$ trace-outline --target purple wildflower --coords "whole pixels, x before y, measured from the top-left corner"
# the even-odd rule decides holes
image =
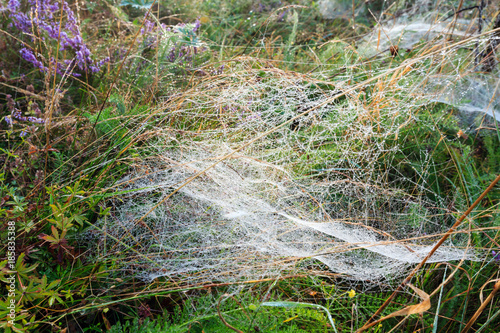
[[[11,96],[7,94],[7,104],[10,111],[11,109],[11,115],[4,117],[5,122],[10,126],[13,126],[15,122],[14,121],[15,119],[17,124],[26,125],[23,123],[27,123],[28,127],[25,127],[20,134],[20,137],[24,137],[28,135],[30,130],[35,128],[34,124],[41,124],[45,123],[44,119],[39,117],[31,116],[24,116],[20,110],[15,107],[15,103]],[[41,115],[41,112],[37,103],[31,101],[28,107],[29,112],[33,112],[37,115]]]
[[[280,22],[284,21],[284,18],[287,13],[288,13],[288,9],[286,10],[281,12],[278,16],[277,20]]]
[[[22,48],[20,51],[22,58],[31,63],[36,67],[44,71],[48,70],[47,69],[40,60],[38,60],[32,50],[26,48]]]
[[[13,22],[20,32],[27,34],[32,34],[34,24],[39,31],[45,32],[45,36],[40,36],[44,41],[47,36],[50,40],[59,41],[59,50],[70,50],[76,55],[70,63],[66,62],[58,62],[56,70],[58,74],[64,74],[72,71],[74,67],[85,72],[98,72],[103,61],[96,63],[91,57],[91,52],[83,41],[76,17],[66,1],[46,0],[28,0],[26,8],[23,12],[19,1],[15,0],[9,0],[8,9]],[[29,48],[23,48],[20,52],[21,56],[36,67],[43,71],[49,70]],[[59,3],[61,3],[65,18],[64,26],[60,26],[60,19],[59,15],[61,8]],[[51,58],[50,64],[56,64]],[[74,77],[79,74],[73,73]],[[35,41],[33,36],[31,41]],[[64,63],[68,66],[62,66]]]
[[[200,18],[198,17],[195,22],[194,25],[192,32],[195,33],[196,33],[196,31],[200,28],[201,24]]]
[[[153,31],[155,27],[155,23],[146,19],[145,20],[143,27],[142,27],[140,32],[142,35],[147,34]]]
[[[31,116],[27,118],[28,121],[34,123],[42,124],[44,123],[44,119],[38,118]]]
[[[31,116],[26,117],[22,115],[21,111],[16,109],[12,114],[11,116],[8,116],[9,119],[7,121],[7,117],[5,119],[7,123],[8,122],[10,125],[12,122],[12,118],[25,122],[37,123],[40,124],[44,123],[44,119]]]
[[[50,12],[55,12],[59,10],[59,3],[55,2],[55,3],[49,5],[49,8]]]
[[[10,0],[7,7],[9,11],[10,10],[12,12],[18,11],[18,9],[20,6],[20,2],[17,0]]]
[[[206,48],[200,47],[196,35],[196,33],[201,26],[201,22],[199,18],[191,26],[187,26],[185,23],[181,23],[174,27],[168,27],[163,24],[157,25],[153,22],[149,21],[145,16],[145,21],[143,27],[140,32],[143,39],[143,45],[146,47],[154,47],[159,46],[161,38],[166,38],[170,39],[167,43],[169,47],[166,51],[164,59],[168,62],[173,63],[179,66],[186,67],[184,66],[194,67],[194,56],[204,52]]]
[[[498,262],[500,263],[500,252],[496,253],[498,252],[492,251],[493,259]]]

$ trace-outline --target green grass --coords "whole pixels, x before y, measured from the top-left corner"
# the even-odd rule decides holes
[[[333,124],[342,121],[344,125],[331,132],[313,119],[290,123],[254,144],[267,150],[266,163],[286,162],[295,180],[328,181],[332,175],[367,168],[369,159],[359,158],[357,154],[378,143],[397,152],[390,156],[382,153],[374,164],[386,184],[399,191],[395,198],[400,201],[435,203],[439,206],[409,204],[407,215],[381,227],[376,219],[369,224],[384,231],[417,229],[422,225],[434,232],[445,232],[500,173],[500,133],[495,122],[478,118],[470,125],[454,107],[436,101],[414,106],[412,86],[425,85],[427,79],[440,71],[465,73],[473,56],[473,41],[448,53],[450,60],[432,54],[432,45],[424,43],[393,58],[386,52],[368,59],[358,48],[362,38],[376,22],[366,8],[353,20],[350,14],[332,21],[322,18],[317,3],[263,1],[264,9],[253,1],[162,1],[156,14],[166,24],[191,23],[199,16],[202,24],[194,37],[185,30],[180,37],[170,36],[171,42],[203,44],[206,49],[185,62],[167,60],[172,43],[157,46],[149,39],[134,40],[143,23],[144,10],[107,1],[78,8],[83,35],[95,54],[112,58],[98,74],[62,80],[60,75],[52,76],[39,72],[17,54],[22,46],[31,43],[25,36],[12,30],[6,11],[0,12],[0,58],[8,71],[2,72],[0,91],[0,166],[0,233],[3,239],[9,238],[8,220],[16,223],[16,326],[2,326],[6,332],[43,332],[66,329],[71,332],[223,332],[235,332],[230,326],[245,332],[351,332],[359,328],[376,312],[401,281],[401,271],[386,281],[354,281],[333,273],[312,257],[298,260],[297,271],[283,273],[283,277],[231,282],[205,280],[205,272],[160,277],[152,281],[141,280],[132,273],[149,258],[140,257],[140,240],[133,247],[122,242],[120,251],[97,241],[107,234],[106,228],[92,229],[100,221],[117,221],[116,209],[124,204],[124,196],[140,198],[134,189],[114,187],[117,181],[136,171],[146,176],[162,168],[169,151],[188,151],[191,145],[226,139],[234,150],[261,134],[262,130],[244,131],[242,124],[246,105],[210,105],[224,87],[265,84],[280,78],[293,78],[304,87],[307,98],[316,98],[360,84],[360,87],[330,102],[337,107],[364,107],[367,113],[350,117],[337,113],[326,114],[321,120]],[[484,260],[425,265],[411,283],[431,295],[431,308],[420,314],[390,318],[371,328],[371,332],[405,331],[453,332],[462,330],[489,294],[493,292],[499,266],[490,251],[500,252],[500,190],[498,185],[490,191],[452,238],[489,253]],[[33,103],[38,103],[45,117],[52,113],[52,123],[29,126],[19,120],[9,127],[3,119],[10,115],[8,94],[25,116],[36,116]],[[332,216],[342,209],[362,209],[364,198],[334,191],[324,194]],[[472,326],[485,332],[498,332],[498,299],[494,297]],[[409,287],[397,295],[381,315],[387,315],[422,301]],[[390,9],[379,0],[368,4],[377,17],[384,11],[397,16],[409,3],[397,0]],[[178,197],[171,213],[186,217],[194,203]],[[287,121],[305,109],[295,105],[293,110],[276,111],[272,118]],[[0,253],[2,281],[10,274],[6,261],[8,246],[4,244]],[[0,319],[4,323],[9,310],[6,296],[0,303]],[[38,52],[48,59],[53,48],[40,42]],[[259,96],[274,97],[279,87],[259,91]],[[437,225],[418,221],[423,215],[441,222]],[[383,133],[395,123],[401,124],[398,133]],[[370,138],[362,136],[361,125],[374,131]],[[399,107],[409,107],[394,117],[389,111]],[[439,9],[457,7],[453,1],[447,1]],[[207,207],[205,214],[218,214],[216,207]],[[161,192],[150,192],[151,200],[160,198]],[[380,208],[392,204],[390,200],[380,200]],[[491,6],[484,10],[491,15],[499,8]],[[154,221],[146,218],[141,223],[150,226]],[[7,284],[2,285],[2,294],[7,295]],[[315,208],[314,201],[301,203]],[[328,314],[333,317],[335,328],[331,326]],[[286,146],[278,141],[285,138],[289,140]],[[381,74],[377,81],[364,83]]]

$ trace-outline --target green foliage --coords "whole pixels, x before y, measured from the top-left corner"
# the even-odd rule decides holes
[[[46,276],[38,279],[36,272],[37,264],[31,265],[27,265],[25,261],[25,254],[21,253],[16,260],[15,267],[7,269],[7,260],[0,263],[0,280],[9,285],[13,282],[7,278],[14,278],[14,283],[16,287],[13,298],[9,295],[8,302],[11,299],[15,300],[16,308],[15,307],[16,315],[14,325],[9,324],[6,318],[10,310],[6,302],[0,303],[0,314],[6,333],[11,329],[16,332],[23,332],[38,326],[33,324],[35,316],[22,310],[28,309],[31,306],[44,304],[45,301],[49,306],[53,306],[55,301],[64,304],[58,292],[60,281],[56,280],[48,283]]]
[[[156,133],[168,131],[172,146],[182,147],[181,139],[189,129],[196,135],[206,128],[226,134],[226,125],[209,108],[201,109],[196,117],[178,116],[175,108],[164,101],[174,99],[189,106],[191,94],[198,94],[196,83],[228,74],[215,71],[222,65],[237,68],[240,57],[250,62],[249,68],[256,71],[255,82],[267,82],[269,70],[307,80],[311,88],[303,92],[311,97],[333,91],[346,80],[360,82],[368,78],[373,68],[388,69],[420,55],[417,47],[393,58],[385,66],[379,58],[365,59],[353,39],[373,25],[373,18],[366,9],[394,15],[413,4],[407,1],[392,2],[393,8],[384,1],[355,1],[359,16],[326,20],[321,17],[318,5],[307,1],[292,2],[306,7],[281,8],[287,5],[278,1],[163,1],[152,11],[159,23],[167,22],[176,33],[159,27],[157,42],[138,32],[145,12],[154,2],[146,0],[121,0],[117,8],[112,1],[98,2],[87,1],[80,11],[83,37],[94,44],[100,59],[110,55],[109,72],[68,80],[24,68],[17,55],[17,49],[28,45],[47,59],[66,59],[54,42],[23,42],[21,36],[0,35],[0,57],[3,70],[0,79],[0,163],[0,238],[8,239],[11,224],[15,223],[17,256],[12,268],[6,259],[0,262],[0,280],[6,283],[11,275],[15,275],[16,322],[13,326],[5,320],[10,311],[7,300],[0,300],[0,327],[6,332],[32,332],[63,329],[65,319],[89,332],[99,332],[109,327],[112,332],[234,332],[220,320],[247,332],[310,332],[347,331],[369,319],[389,295],[384,284],[369,293],[342,292],[323,278],[289,279],[273,285],[265,283],[233,298],[225,297],[219,304],[217,295],[225,288],[214,288],[213,295],[199,295],[192,291],[175,293],[179,280],[155,281],[149,284],[129,278],[122,261],[131,267],[137,265],[134,258],[124,258],[117,250],[97,259],[95,253],[101,250],[78,236],[98,219],[110,220],[114,218],[108,199],[116,199],[115,205],[120,205],[120,195],[134,195],[130,190],[115,191],[112,184],[155,153]],[[443,214],[443,224],[435,227],[446,229],[481,193],[500,171],[500,143],[497,125],[491,126],[487,132],[465,128],[455,109],[441,103],[430,103],[420,109],[389,143],[399,151],[394,160],[378,160],[380,169],[388,170],[387,182],[440,203],[450,203],[446,214],[434,208],[410,203],[404,225],[417,228],[423,215]],[[459,331],[481,304],[479,295],[492,291],[480,289],[497,273],[498,265],[493,258],[482,262],[465,263],[443,292],[437,331]],[[297,161],[294,172],[304,177],[322,178],[318,174],[364,168],[343,155],[343,169],[328,170],[329,160],[339,149],[325,138],[318,138],[318,148],[310,155],[295,151],[279,151],[275,159],[288,158]],[[473,246],[497,250],[498,240],[500,189],[497,185],[467,220],[471,229],[486,228],[469,239]],[[27,127],[20,123],[6,126],[5,117],[11,117],[12,110],[7,108],[7,95],[14,96],[15,106],[26,117],[41,112],[46,119],[50,111],[52,124]],[[486,332],[498,332],[498,299],[493,299],[490,310],[482,314],[476,327]],[[425,291],[434,290],[443,280],[442,270],[433,263],[419,279]],[[187,62],[167,60],[174,45],[208,50]],[[410,316],[401,331],[410,331],[418,325],[430,328],[434,318],[430,312],[420,317]],[[299,143],[321,131],[318,125],[298,127],[289,137]],[[398,295],[381,315],[388,315],[414,301],[410,294]],[[410,73],[398,83],[403,94],[389,96],[402,102],[413,97],[403,89],[415,79]],[[472,51],[464,48],[452,62],[460,71]],[[358,91],[359,101],[371,99],[377,92],[374,85]],[[392,318],[373,330],[377,332],[390,331],[399,322]],[[194,33],[192,24],[178,25],[179,21],[193,22],[199,16],[203,27]],[[352,203],[341,193],[331,193],[331,201]],[[0,28],[6,31],[11,21],[2,10]],[[340,137],[360,119],[354,119],[334,134]],[[344,96],[331,103],[349,105],[351,97]],[[159,301],[165,290],[171,292],[171,303]],[[442,5],[448,13],[457,4],[446,0]],[[139,311],[140,305],[154,308],[151,314]],[[327,115],[329,122],[339,122],[339,114]],[[303,269],[316,262],[309,258],[300,264]],[[2,259],[8,257],[5,245],[0,252]],[[354,155],[360,151],[361,143],[352,147]],[[465,1],[464,6],[476,6],[476,1]],[[418,192],[420,184],[425,184],[428,191]],[[27,137],[17,135],[25,129],[30,131]],[[139,298],[143,291],[149,291],[150,297]],[[422,67],[432,67],[430,59]],[[353,1],[340,1],[349,7]],[[259,93],[272,95],[272,89]],[[100,105],[107,103],[99,115]],[[214,80],[214,86],[225,83]],[[466,15],[475,15],[471,9]]]
[[[90,207],[81,204],[80,199],[85,193],[81,188],[82,184],[81,180],[77,181],[71,186],[60,188],[53,186],[46,189],[48,196],[46,203],[47,210],[39,210],[47,215],[42,223],[35,223],[31,218],[35,212],[31,206],[30,200],[17,194],[18,189],[9,184],[2,173],[0,177],[1,186],[2,208],[0,212],[2,219],[6,223],[2,227],[1,232],[5,239],[16,239],[15,250],[11,256],[18,255],[14,266],[8,267],[7,260],[0,262],[0,280],[10,284],[7,278],[14,276],[16,289],[13,298],[16,303],[16,317],[14,326],[3,320],[8,313],[7,303],[0,304],[0,315],[5,332],[17,332],[32,331],[39,326],[35,321],[40,318],[41,313],[37,311],[25,311],[31,308],[56,308],[61,306],[65,307],[74,302],[72,289],[82,288],[86,281],[78,280],[71,282],[70,278],[71,274],[53,275],[54,271],[78,272],[83,273],[81,262],[77,261],[68,266],[75,253],[68,236],[73,236],[87,221],[85,211]],[[43,240],[38,245],[36,250],[26,250],[34,247],[30,244],[36,240]],[[50,230],[50,234],[43,233],[44,230]],[[83,297],[86,293],[80,293],[79,297]],[[65,283],[60,282],[64,279]]]
[[[120,6],[127,6],[129,5],[135,8],[142,9],[146,10],[150,8],[154,2],[155,1],[139,0],[121,0]]]
[[[333,324],[333,319],[327,319],[325,313],[329,314],[328,310],[318,305],[312,304],[292,302],[263,302],[258,306],[254,305],[258,300],[245,297],[245,305],[230,301],[220,304],[220,317],[217,311],[215,301],[211,295],[198,297],[195,301],[187,300],[182,308],[177,306],[171,314],[166,313],[154,320],[149,319],[141,320],[137,318],[123,323],[118,323],[111,328],[110,332],[121,333],[141,331],[142,332],[224,332],[229,333],[234,331],[222,322],[221,317],[230,325],[244,331],[258,330],[264,332],[281,332],[285,333],[300,332],[323,332],[329,328],[329,322]],[[326,312],[319,311],[314,309],[320,309]],[[278,308],[284,308],[281,312]]]
[[[332,317],[328,309],[320,305],[299,302],[281,301],[275,302],[263,302],[260,306],[273,307],[279,307],[287,309],[294,309],[298,316],[310,318],[317,322],[322,324],[322,326],[327,326],[327,321],[325,317],[322,313],[315,311],[311,311],[310,308],[318,309],[323,311],[327,314],[328,321],[335,331],[337,331]]]

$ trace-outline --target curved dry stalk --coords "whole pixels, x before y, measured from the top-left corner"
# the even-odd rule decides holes
[[[483,311],[488,304],[490,303],[494,296],[500,289],[500,280],[496,280],[493,290],[487,298],[481,305],[476,312],[469,321],[466,326],[462,331],[462,333],[464,333],[468,331],[476,321],[479,316]],[[488,281],[491,282],[493,281]]]
[[[498,175],[479,197],[459,219],[455,223],[433,248],[429,253],[412,271],[391,295],[387,299],[382,305],[372,316],[365,324],[364,326],[357,330],[357,332],[361,332],[372,326],[373,319],[381,313],[389,304],[399,291],[401,291],[403,287],[409,283],[413,277],[428,260],[437,250],[444,242],[463,221],[472,211],[483,199],[494,187],[500,180],[500,175]],[[500,288],[500,282],[498,282],[498,288]],[[480,308],[481,312],[483,310]]]
[[[424,312],[431,308],[430,296],[428,294],[412,285],[408,283],[408,286],[414,290],[422,299],[422,302],[418,304],[408,306],[400,310],[396,311],[373,322],[364,325],[361,329],[356,332],[359,332],[365,330],[381,322],[393,317],[398,316],[408,316],[412,314],[419,314]]]
[[[234,298],[234,296],[227,294],[223,294],[219,299],[217,306],[217,310],[219,317],[224,325],[230,329],[238,333],[244,333],[244,332],[232,326],[225,320],[220,311],[220,304],[223,298],[228,298],[228,297],[233,299],[236,301]],[[237,302],[240,306],[239,302]]]

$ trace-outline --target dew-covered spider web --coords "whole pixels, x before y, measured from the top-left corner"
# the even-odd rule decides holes
[[[498,85],[499,74],[496,70],[491,73],[498,63],[498,47],[500,43],[500,32],[496,31],[478,39],[477,44],[460,45],[454,54],[456,65],[452,71],[436,71],[429,76],[425,89],[434,101],[450,105],[465,113],[483,113],[500,120],[500,93]],[[364,38],[364,43],[360,46],[360,51],[368,56],[371,56],[396,45],[402,53],[407,53],[423,44],[429,44],[435,48],[446,46],[446,39],[468,38],[476,33],[478,20],[464,19],[453,19],[449,16],[445,19],[435,11],[429,11],[418,19],[409,20],[408,16],[415,14],[407,13],[396,19],[377,26],[371,34]],[[463,64],[470,64],[469,70],[464,70]],[[449,52],[443,51],[442,57],[450,56]],[[462,56],[457,56],[460,52]]]
[[[465,48],[474,48],[476,40],[454,42],[438,40],[428,44],[398,66],[389,64],[394,60],[388,53],[366,60],[358,52],[340,42],[323,46],[333,52],[342,51],[342,65],[322,65],[309,75],[277,69],[270,60],[247,57],[228,62],[224,73],[204,79],[182,95],[171,97],[153,112],[147,123],[137,124],[156,133],[143,144],[146,158],[134,160],[129,174],[112,187],[118,196],[106,203],[112,209],[109,216],[98,221],[93,232],[99,231],[95,252],[99,256],[123,256],[124,270],[147,280],[165,277],[186,285],[215,281],[229,282],[278,276],[286,272],[329,271],[351,279],[375,282],[388,281],[405,273],[407,268],[420,262],[455,221],[459,214],[449,203],[456,199],[442,196],[424,181],[426,173],[441,167],[434,162],[431,150],[422,150],[410,159],[401,148],[401,143],[411,139],[411,127],[429,120],[422,116],[441,94],[451,94],[451,86],[434,84],[439,77],[466,77],[474,62],[473,51],[457,56]],[[438,249],[428,262],[442,262],[461,259],[481,260],[485,253],[471,249],[467,227],[463,226]]]

